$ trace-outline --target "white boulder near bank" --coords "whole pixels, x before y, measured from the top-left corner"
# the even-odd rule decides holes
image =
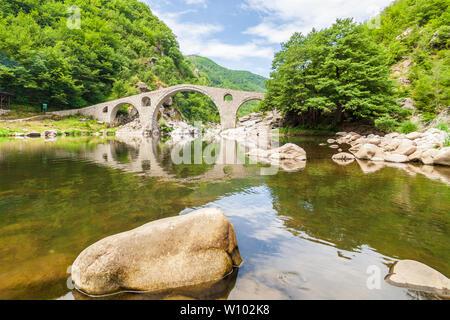
[[[344,132],[340,132],[336,134],[337,137],[336,142],[339,144],[347,144],[351,145],[349,151],[358,159],[364,160],[394,162],[395,163],[401,163],[418,161],[428,165],[439,165],[450,166],[450,147],[445,145],[449,138],[448,132],[433,128],[423,132],[414,132],[407,134],[392,133],[382,136],[371,134],[367,136],[362,136],[353,132],[348,133]]]
[[[161,291],[200,284],[221,279],[232,271],[234,266],[239,266],[242,261],[239,251],[234,228],[229,220],[221,210],[214,208],[205,208],[187,214],[154,221],[132,230],[104,238],[85,249],[76,259],[72,266],[72,279],[76,288],[85,293],[92,295],[101,295],[115,293],[123,291]]]
[[[307,158],[306,151],[298,145],[292,143],[288,143],[278,148],[272,149],[267,150],[255,148],[250,150],[246,155],[252,159],[256,161],[271,164],[272,166],[276,166],[287,172],[292,172],[300,170],[306,168],[306,162]]]
[[[385,278],[387,282],[393,285],[412,289],[432,291],[444,297],[450,297],[450,281],[446,276],[434,269],[420,262],[412,260],[402,260],[395,263],[391,269],[389,274]]]
[[[287,160],[306,161],[307,157],[304,149],[297,145],[292,143],[287,143],[281,147],[273,149],[268,150],[258,149],[253,149],[248,152],[247,156],[258,158],[264,158],[277,161],[282,160]]]

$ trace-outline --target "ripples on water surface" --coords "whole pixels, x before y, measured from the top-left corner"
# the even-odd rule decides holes
[[[216,166],[207,164],[191,165],[174,165],[170,159],[170,148],[160,143],[150,142],[140,145],[86,138],[53,140],[53,142],[0,140],[0,299],[34,299],[81,298],[67,288],[68,268],[83,249],[104,237],[134,228],[150,221],[183,213],[202,207],[219,207],[226,213],[235,227],[244,263],[215,294],[190,295],[197,298],[262,299],[418,299],[437,298],[431,294],[391,286],[383,280],[393,262],[399,259],[414,259],[429,265],[448,276],[450,272],[449,228],[450,216],[449,169],[411,166],[374,168],[364,163],[355,162],[347,166],[340,166],[331,161],[332,149],[317,146],[325,139],[311,138],[290,139],[307,150],[308,160],[305,168],[296,172],[279,171],[276,175],[262,176],[257,165]],[[381,269],[381,290],[368,290],[366,283],[368,277],[367,268],[373,265]],[[139,295],[125,296],[115,298],[143,298]]]

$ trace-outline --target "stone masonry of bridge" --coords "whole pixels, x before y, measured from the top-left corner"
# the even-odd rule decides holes
[[[158,113],[162,105],[167,102],[176,94],[182,92],[198,92],[204,94],[212,100],[218,109],[220,116],[222,130],[233,128],[236,126],[236,117],[238,109],[247,101],[264,99],[264,93],[241,91],[187,84],[183,84],[144,93],[99,104],[84,108],[51,112],[53,114],[63,116],[77,114],[91,116],[100,121],[107,123],[113,122],[120,107],[123,105],[129,104],[135,107],[139,113],[140,120],[146,131],[155,133],[160,130],[157,121]],[[226,99],[229,95],[232,99]]]

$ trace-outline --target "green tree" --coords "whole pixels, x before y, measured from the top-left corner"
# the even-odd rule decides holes
[[[306,36],[298,33],[294,34],[288,42],[282,45],[281,51],[276,54],[271,79],[266,82],[268,92],[262,105],[263,109],[278,109],[285,113],[296,124],[315,126],[325,123],[337,125],[346,120],[373,120],[379,117],[398,114],[400,110],[396,103],[392,83],[389,79],[389,71],[385,52],[374,41],[364,26],[355,24],[351,19],[338,19],[332,27],[319,31],[314,30]]]

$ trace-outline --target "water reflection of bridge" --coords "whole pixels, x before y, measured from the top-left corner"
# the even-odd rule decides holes
[[[140,138],[118,139],[99,144],[93,151],[86,151],[85,158],[97,164],[106,166],[127,172],[134,173],[147,177],[157,177],[167,181],[192,180],[211,181],[216,180],[234,178],[241,178],[253,175],[258,174],[260,169],[256,166],[248,166],[249,162],[245,157],[245,149],[233,140],[222,139],[209,144],[206,149],[209,154],[213,148],[213,163],[209,162],[205,162],[204,155],[205,150],[202,150],[202,158],[200,163],[196,162],[191,163],[195,165],[204,166],[204,173],[181,178],[170,167],[164,164],[164,157],[170,157],[170,154],[163,154],[157,139],[138,137]],[[191,141],[184,144],[174,146],[170,149],[173,154],[174,150],[182,157],[192,147],[195,142]],[[173,163],[173,158],[169,160]],[[195,160],[193,155],[191,159]],[[183,164],[191,164],[184,162]]]

